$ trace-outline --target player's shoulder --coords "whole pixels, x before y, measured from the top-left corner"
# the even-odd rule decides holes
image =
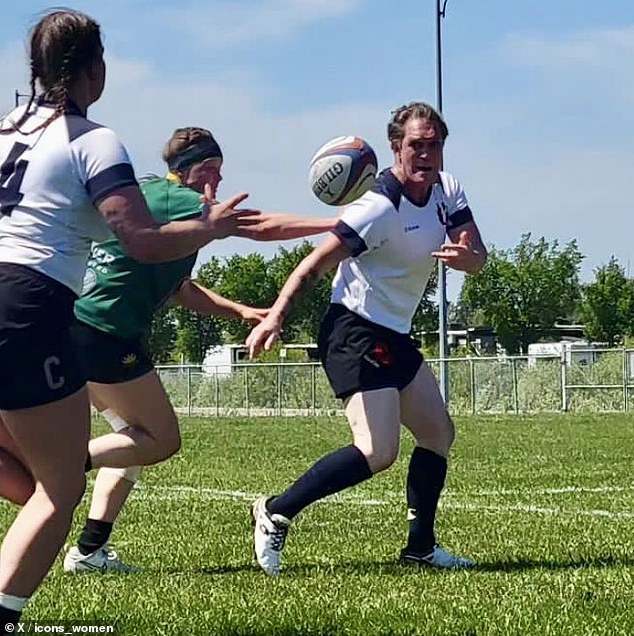
[[[403,184],[397,179],[392,170],[388,168],[380,172],[372,188],[366,193],[373,204],[388,209],[392,208],[398,210],[401,202],[403,191]]]
[[[183,205],[191,205],[201,209],[202,203],[202,198],[200,193],[188,187],[177,181],[169,179],[165,179],[170,197],[177,201]]]
[[[163,222],[194,217],[201,214],[203,206],[201,195],[197,192],[172,179],[153,175],[141,179],[140,186],[143,194],[154,215],[164,216]]]
[[[122,145],[117,135],[111,128],[83,117],[71,114],[66,116],[65,119],[68,132],[69,141],[72,145],[75,142],[82,143],[89,140],[91,144],[93,143],[97,146],[104,144],[113,144]]]
[[[144,193],[146,192],[167,191],[168,184],[165,178],[153,173],[144,173],[139,179],[139,186]]]
[[[449,198],[453,197],[460,193],[462,189],[462,187],[458,179],[451,173],[442,170],[439,174],[439,184],[444,195]]]
[[[399,206],[402,193],[402,186],[390,170],[384,170],[377,178],[373,187],[356,200],[344,207],[342,217],[359,217],[369,221],[375,221],[383,217],[392,215]]]

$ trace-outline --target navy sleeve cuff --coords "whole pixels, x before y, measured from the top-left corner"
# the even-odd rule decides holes
[[[355,230],[342,221],[338,221],[338,222],[332,231],[352,253],[352,256],[356,256],[368,250],[365,242]]]
[[[448,229],[453,229],[462,225],[469,222],[473,221],[473,216],[472,212],[468,206],[459,210],[458,210],[449,216],[447,225]]]
[[[88,194],[94,204],[112,192],[123,187],[137,184],[132,166],[128,163],[122,163],[110,167],[90,179],[85,185]]]

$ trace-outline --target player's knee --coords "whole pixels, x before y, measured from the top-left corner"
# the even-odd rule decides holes
[[[383,471],[387,469],[394,464],[398,456],[399,448],[398,442],[391,441],[375,444],[369,449],[363,451],[370,469],[373,474]]]
[[[175,418],[168,428],[168,432],[165,436],[163,447],[165,456],[164,459],[166,459],[177,453],[181,447],[181,438],[177,420]]]
[[[455,427],[453,421],[447,412],[445,418],[444,424],[440,429],[439,440],[441,445],[447,454],[453,444],[456,435],[455,431]]]
[[[155,453],[152,463],[160,462],[165,460],[177,453],[181,447],[181,438],[177,420],[175,419],[169,422],[166,426],[162,428],[163,433],[156,438]]]
[[[456,435],[455,428],[453,421],[449,416],[448,419],[449,421],[447,435],[448,449],[452,446],[455,440]]]
[[[168,439],[166,439],[161,449],[162,450],[161,457],[158,461],[162,461],[176,454],[180,450],[181,446],[181,440],[180,435],[177,430],[176,432],[170,435]]]
[[[56,481],[45,485],[44,489],[55,511],[59,513],[72,513],[81,500],[85,491],[86,485],[86,476],[84,470],[68,472],[62,473]]]
[[[455,439],[455,427],[450,416],[446,412],[430,425],[415,433],[417,444],[422,447],[430,449],[436,453],[446,457]]]
[[[86,476],[85,471],[82,470],[78,475],[74,475],[70,481],[68,497],[69,497],[69,505],[71,505],[73,510],[80,502],[85,492],[86,486]]]

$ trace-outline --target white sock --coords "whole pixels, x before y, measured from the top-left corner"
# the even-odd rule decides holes
[[[13,611],[20,612],[23,610],[29,599],[29,597],[20,597],[7,594],[3,593],[0,593],[0,606]]]

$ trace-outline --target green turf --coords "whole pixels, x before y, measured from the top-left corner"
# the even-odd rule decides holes
[[[444,635],[535,634],[634,634],[634,479],[632,475],[634,432],[631,415],[570,416],[542,415],[538,417],[464,418],[457,420],[458,434],[438,521],[439,538],[447,548],[478,560],[479,570],[454,573],[412,570],[394,565],[406,532],[403,486],[411,442],[404,434],[400,461],[389,471],[354,489],[305,511],[293,526],[284,555],[285,573],[272,580],[257,569],[252,558],[248,505],[252,494],[276,492],[321,455],[349,441],[344,419],[183,419],[183,451],[165,464],[148,470],[121,518],[113,538],[121,555],[144,569],[138,575],[63,575],[60,560],[28,609],[24,620],[117,621],[118,634],[258,634]],[[8,506],[1,506],[0,522],[5,528],[14,511]],[[75,518],[74,537],[88,507],[84,502]]]

